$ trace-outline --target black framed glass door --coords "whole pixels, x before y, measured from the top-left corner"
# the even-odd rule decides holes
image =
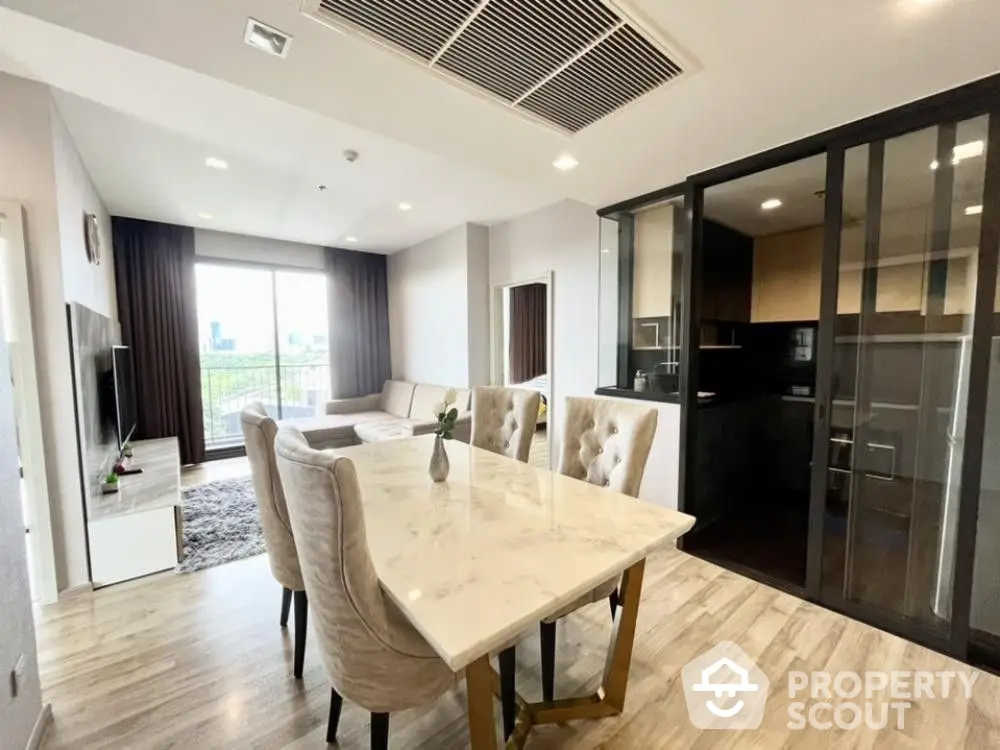
[[[989,225],[1000,207],[990,203],[998,160],[987,158],[992,126],[988,114],[847,148],[835,145],[829,152],[810,515],[807,595],[819,601],[964,656],[969,624],[970,563],[975,534],[973,503],[978,505],[991,340],[994,326],[996,238]]]

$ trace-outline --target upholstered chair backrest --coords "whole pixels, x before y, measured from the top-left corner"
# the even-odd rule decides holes
[[[525,389],[494,387],[475,387],[472,394],[472,426],[471,445],[524,462],[528,461],[538,416],[540,397],[538,392]]]
[[[275,578],[283,587],[297,591],[304,590],[294,537],[291,528],[284,494],[275,461],[274,442],[277,429],[275,421],[268,416],[260,403],[251,403],[241,413],[241,424],[251,471],[251,476],[270,565]]]
[[[292,426],[279,428],[276,445],[278,467],[288,500],[291,523],[296,536],[313,623],[323,660],[332,684],[343,697],[372,712],[396,712],[417,706],[437,696],[453,682],[452,673],[382,591],[369,551],[359,483],[353,461],[332,451],[317,451],[310,448],[300,432]]]
[[[607,399],[567,397],[565,401],[563,423],[561,457],[559,468],[561,474],[586,481],[634,497],[638,495],[645,467],[657,426],[657,413],[655,409],[633,405]]]

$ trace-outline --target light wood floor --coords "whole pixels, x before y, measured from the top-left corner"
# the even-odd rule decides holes
[[[619,749],[798,748],[983,749],[1000,747],[1000,679],[980,673],[971,699],[915,700],[905,730],[788,730],[787,671],[892,669],[969,670],[967,666],[674,550],[653,556],[648,562],[626,709],[621,718],[541,728],[529,739],[528,748]],[[329,690],[313,639],[307,651],[305,677],[300,683],[291,678],[291,635],[278,627],[279,591],[262,556],[187,575],[165,574],[111,587],[42,609],[38,614],[38,645],[45,699],[52,703],[55,720],[43,746],[49,750],[85,748],[253,748],[281,750],[323,749]],[[687,662],[723,640],[736,641],[759,665],[772,682],[764,725],[754,732],[697,731],[688,721],[679,670]],[[597,686],[611,627],[606,606],[594,605],[560,622],[556,695],[566,696]],[[464,690],[461,685],[432,705],[392,717],[391,747],[454,750],[467,747]],[[537,635],[529,634],[518,647],[518,688],[530,700],[540,696]],[[345,705],[340,734],[340,748],[367,748],[367,716],[359,707]],[[188,483],[239,471],[240,461],[214,463],[185,476]]]

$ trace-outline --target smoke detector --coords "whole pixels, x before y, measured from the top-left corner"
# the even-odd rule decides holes
[[[244,39],[245,43],[257,49],[281,58],[287,58],[293,37],[275,28],[261,22],[251,17],[247,22]]]

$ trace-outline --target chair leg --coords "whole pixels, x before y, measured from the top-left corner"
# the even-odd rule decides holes
[[[516,689],[516,647],[512,646],[499,653],[499,665],[501,698],[504,736],[505,742],[511,735],[515,726],[517,714]]]
[[[280,626],[283,628],[287,627],[292,599],[292,593],[291,589],[283,587],[282,592],[281,614],[280,619]]]
[[[305,591],[294,591],[295,623],[295,634],[293,674],[296,679],[302,679],[306,641],[308,601]]]
[[[328,744],[335,743],[343,704],[343,699],[335,689],[331,689],[331,699],[326,740]]]
[[[556,637],[556,622],[547,623],[543,621],[540,625],[541,655],[543,700],[547,702],[554,700],[554,681]]]
[[[609,602],[611,613],[612,621],[616,615],[617,609],[620,605],[620,597],[617,588],[609,595]]]
[[[371,750],[388,750],[389,724],[389,713],[372,713],[370,726]]]

